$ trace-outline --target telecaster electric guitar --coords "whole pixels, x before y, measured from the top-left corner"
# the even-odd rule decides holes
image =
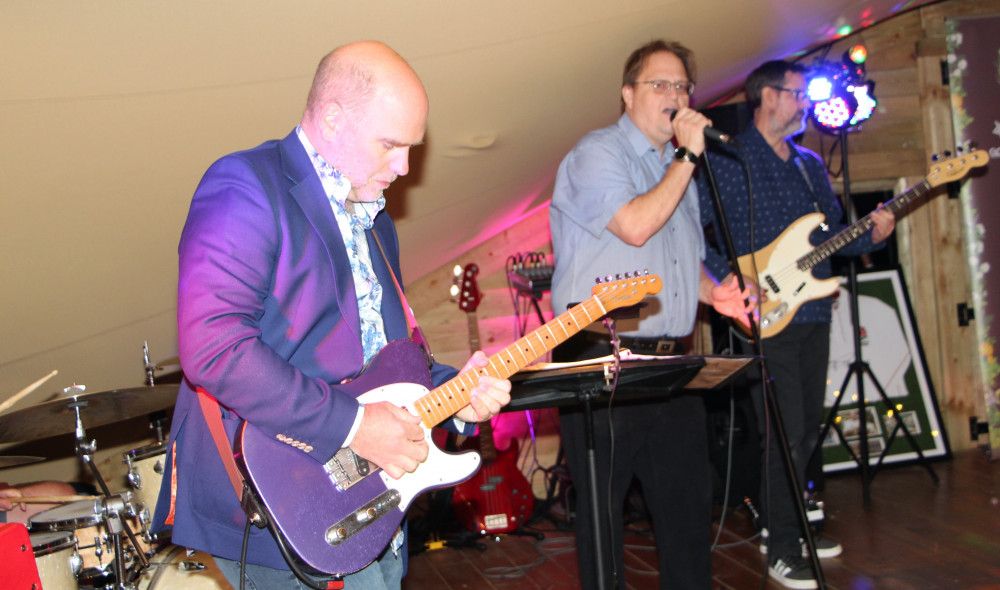
[[[768,245],[753,253],[739,257],[737,263],[745,276],[754,276],[755,258],[759,285],[766,293],[767,301],[760,305],[760,334],[765,338],[776,335],[784,329],[802,304],[808,301],[828,296],[838,289],[840,282],[838,278],[819,280],[812,275],[812,268],[873,228],[874,222],[869,214],[816,247],[811,246],[808,238],[825,217],[822,213],[812,213],[799,218]],[[884,204],[881,208],[896,214],[913,200],[927,194],[931,188],[960,179],[972,168],[986,165],[990,157],[983,149],[934,164],[926,179]],[[749,334],[749,328],[735,322],[742,329]]]
[[[340,386],[365,403],[389,401],[420,416],[430,450],[428,458],[413,472],[394,480],[375,465],[345,448],[324,464],[305,453],[274,438],[247,421],[240,426],[235,443],[235,460],[259,501],[272,533],[289,551],[288,558],[311,573],[346,574],[360,570],[378,557],[395,533],[415,497],[427,490],[448,486],[469,478],[480,466],[480,456],[474,452],[451,454],[439,450],[431,440],[431,429],[466,406],[482,374],[505,379],[615,308],[636,304],[646,296],[660,292],[662,280],[654,275],[631,277],[594,286],[591,297],[489,357],[488,367],[463,372],[430,392],[430,375],[422,349],[410,340],[394,340],[384,347],[354,380]]]
[[[518,445],[516,440],[512,440],[509,448],[501,451],[496,448],[491,420],[479,423],[479,434],[466,440],[461,448],[478,450],[482,460],[482,466],[472,477],[456,486],[453,495],[453,509],[460,524],[470,531],[484,535],[505,533],[519,529],[531,515],[534,507],[534,494],[528,481],[517,465]],[[476,312],[482,296],[477,283],[478,267],[471,262],[458,272],[458,306],[465,311],[468,324],[470,350],[474,352],[480,349],[480,339]]]

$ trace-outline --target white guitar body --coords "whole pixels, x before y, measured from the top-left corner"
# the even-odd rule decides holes
[[[803,253],[813,248],[808,238],[826,217],[821,213],[812,213],[800,218],[787,228],[770,244],[754,253],[745,255],[738,259],[739,267],[745,276],[755,276],[753,263],[756,258],[758,283],[767,296],[767,301],[760,306],[760,330],[762,337],[767,338],[780,332],[790,321],[799,307],[807,301],[828,296],[837,290],[840,284],[838,278],[816,279],[810,269],[801,270],[796,263]]]
[[[763,338],[773,336],[786,327],[802,303],[831,295],[838,289],[840,282],[837,278],[818,280],[812,274],[813,267],[872,229],[875,225],[871,213],[814,248],[808,238],[826,216],[817,212],[800,217],[767,246],[753,253],[739,257],[737,263],[744,276],[756,277],[768,300],[760,305],[760,333]],[[927,194],[931,188],[962,178],[970,168],[985,166],[991,158],[985,150],[977,150],[945,161],[936,162],[925,180],[913,186],[884,204],[879,208],[893,214],[902,213],[911,201]],[[749,329],[740,323],[735,324],[749,334]]]
[[[438,448],[432,440],[432,431],[421,424],[424,434],[424,440],[428,443],[429,453],[427,459],[413,472],[404,474],[400,479],[393,479],[382,470],[377,471],[387,488],[396,490],[400,496],[400,508],[404,512],[419,494],[430,489],[449,486],[468,479],[480,468],[481,456],[473,451],[456,454],[446,453]],[[359,396],[358,400],[365,404],[369,404],[386,401],[402,407],[417,416],[413,404],[428,393],[428,389],[420,385],[411,383],[395,383],[372,390]]]

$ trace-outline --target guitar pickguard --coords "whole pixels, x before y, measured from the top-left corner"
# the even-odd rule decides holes
[[[766,338],[777,334],[788,324],[800,306],[808,301],[831,295],[840,285],[836,278],[821,280],[814,278],[810,269],[800,269],[797,263],[803,252],[807,252],[813,248],[808,238],[824,219],[822,213],[814,213],[799,218],[771,243],[753,254],[744,255],[738,259],[739,268],[747,276],[758,276],[758,283],[766,292],[768,300],[760,305],[760,334]],[[754,270],[754,259],[756,263],[756,274]]]

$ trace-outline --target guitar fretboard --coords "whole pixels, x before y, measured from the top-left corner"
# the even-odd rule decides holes
[[[797,267],[804,271],[809,270],[841,249],[863,235],[874,227],[875,223],[870,214],[864,217],[821,244],[805,255],[799,258],[796,262]],[[928,193],[932,187],[928,181],[924,180],[883,205],[882,208],[894,214],[908,205],[911,201]]]
[[[464,372],[417,400],[415,408],[428,428],[435,426],[469,404],[472,392],[478,385],[482,375],[506,379],[608,312],[598,296],[594,296],[565,312],[498,352],[488,357],[490,363],[485,367]],[[651,280],[656,277],[643,277]]]

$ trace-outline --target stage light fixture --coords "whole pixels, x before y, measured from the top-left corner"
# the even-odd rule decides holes
[[[855,64],[863,64],[867,58],[867,51],[864,45],[856,45],[849,48],[845,53],[845,59]]]
[[[845,51],[839,63],[819,60],[812,65],[807,90],[812,104],[811,115],[818,129],[830,133],[838,133],[845,129],[849,131],[853,129],[872,115],[877,105],[874,95],[874,82],[864,80],[866,75],[864,63],[867,57],[867,53],[863,45],[856,45]]]
[[[849,123],[852,127],[870,118],[877,106],[877,102],[873,95],[873,90],[874,84],[871,80],[867,82],[849,88],[857,102],[857,107],[854,114]]]

